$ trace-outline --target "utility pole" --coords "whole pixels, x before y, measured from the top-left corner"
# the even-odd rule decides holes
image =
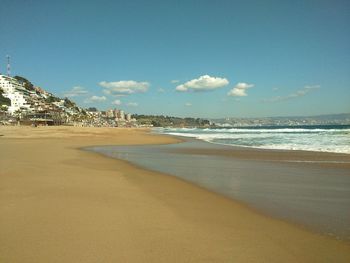
[[[10,64],[10,56],[9,55],[5,56],[7,57],[7,76],[10,77],[11,72],[10,69],[11,71]]]

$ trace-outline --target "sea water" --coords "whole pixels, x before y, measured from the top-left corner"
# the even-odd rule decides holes
[[[266,149],[299,150],[327,152],[342,153],[350,154],[350,125],[323,125],[321,126],[284,126],[286,127],[277,126],[234,128],[208,128],[204,129],[198,128],[157,128],[153,130],[157,133],[161,133],[179,136],[191,137],[213,143],[245,147],[249,147]]]
[[[142,167],[175,176],[236,200],[239,200],[269,215],[295,223],[304,225],[315,231],[330,235],[343,239],[350,240],[350,178],[348,169],[327,167],[316,165],[300,165],[296,163],[250,160],[244,160],[216,155],[207,155],[205,150],[229,150],[231,146],[215,144],[193,139],[189,139],[182,143],[166,145],[122,146],[101,146],[89,147],[88,150],[99,152],[110,157],[125,160]],[[203,150],[204,154],[186,153],[186,149],[196,149]]]

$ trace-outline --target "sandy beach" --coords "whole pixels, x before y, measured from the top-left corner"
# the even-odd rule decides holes
[[[180,142],[175,138],[150,134],[148,130],[138,129],[56,127],[0,127],[0,262],[350,262],[350,243],[310,232],[288,223],[258,213],[244,205],[171,176],[138,168],[124,161],[107,158],[98,154],[80,150],[81,146],[102,145],[164,144]],[[251,154],[244,152],[241,158]],[[238,153],[223,153],[234,156]],[[289,157],[286,152],[283,158]]]

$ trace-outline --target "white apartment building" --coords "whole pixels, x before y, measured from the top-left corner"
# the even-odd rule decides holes
[[[106,116],[109,118],[114,118],[115,117],[114,114],[114,110],[111,109],[106,111]]]
[[[11,105],[8,109],[8,112],[11,114],[20,109],[30,109],[30,106],[25,98],[27,94],[29,97],[29,93],[24,87],[17,79],[4,75],[0,75],[0,87],[4,92],[3,96],[9,98],[11,101]]]
[[[125,115],[124,111],[120,110],[118,118],[119,116],[120,120],[125,120]]]

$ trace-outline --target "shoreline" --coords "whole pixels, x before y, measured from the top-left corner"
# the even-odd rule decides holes
[[[98,259],[138,262],[144,260],[155,262],[177,262],[181,261],[202,262],[225,262],[234,260],[238,262],[281,262],[308,262],[312,261],[327,262],[331,259],[346,263],[350,258],[350,244],[309,232],[287,223],[255,213],[239,203],[189,183],[158,173],[138,168],[119,160],[112,160],[95,153],[81,151],[78,148],[90,145],[157,143],[179,142],[177,140],[130,129],[126,132],[122,130],[108,130],[82,129],[82,134],[74,136],[65,134],[74,129],[50,129],[40,128],[36,136],[20,135],[24,131],[17,127],[9,137],[24,137],[25,139],[8,139],[6,134],[0,137],[0,144],[6,152],[1,153],[1,167],[6,167],[0,174],[2,179],[0,224],[3,234],[0,238],[1,249],[0,258],[6,262],[72,262],[82,260],[86,262],[94,262]],[[55,169],[47,173],[50,167]],[[83,134],[89,130],[91,134]],[[46,162],[38,162],[42,158]],[[41,138],[48,140],[36,140]]]
[[[348,171],[343,164],[326,162],[321,164],[316,162],[308,163],[290,162],[279,159],[272,160],[271,156],[265,156],[269,153],[264,150],[264,155],[260,155],[261,151],[249,150],[256,157],[248,159],[240,155],[241,149],[212,144],[194,139],[187,139],[183,143],[167,145],[132,146],[128,147],[111,145],[107,146],[87,147],[86,150],[98,153],[109,158],[123,160],[138,168],[163,173],[228,198],[236,202],[240,202],[258,213],[302,227],[310,231],[350,242],[350,236],[348,220],[350,214],[345,212],[350,205],[348,193],[344,187],[349,184]],[[303,154],[296,153],[299,159],[305,158]],[[331,153],[332,158],[338,156]],[[322,157],[329,157],[328,153]],[[191,168],[185,168],[190,164]],[[251,184],[254,180],[255,184]]]
[[[281,222],[295,227],[303,231],[307,232],[323,237],[328,238],[342,242],[348,243],[350,249],[350,240],[344,240],[336,238],[332,235],[323,234],[309,228],[303,224],[289,221],[287,219],[277,218],[271,215],[270,214],[252,206],[243,201],[236,199],[232,198],[197,184],[185,179],[176,176],[171,174],[159,172],[135,163],[131,161],[127,161],[122,159],[111,157],[99,152],[89,150],[84,148],[90,148],[90,145],[86,147],[80,148],[78,149],[99,156],[112,160],[117,160],[118,162],[122,162],[136,169],[153,173],[158,174],[161,176],[169,177],[173,180],[179,181],[183,183],[187,184],[202,191],[206,192],[211,195],[214,195],[218,197],[226,200],[229,202],[233,202],[259,216],[263,216],[264,217],[272,220]],[[111,145],[95,145],[99,147],[109,146]],[[91,146],[92,147],[96,146]]]

